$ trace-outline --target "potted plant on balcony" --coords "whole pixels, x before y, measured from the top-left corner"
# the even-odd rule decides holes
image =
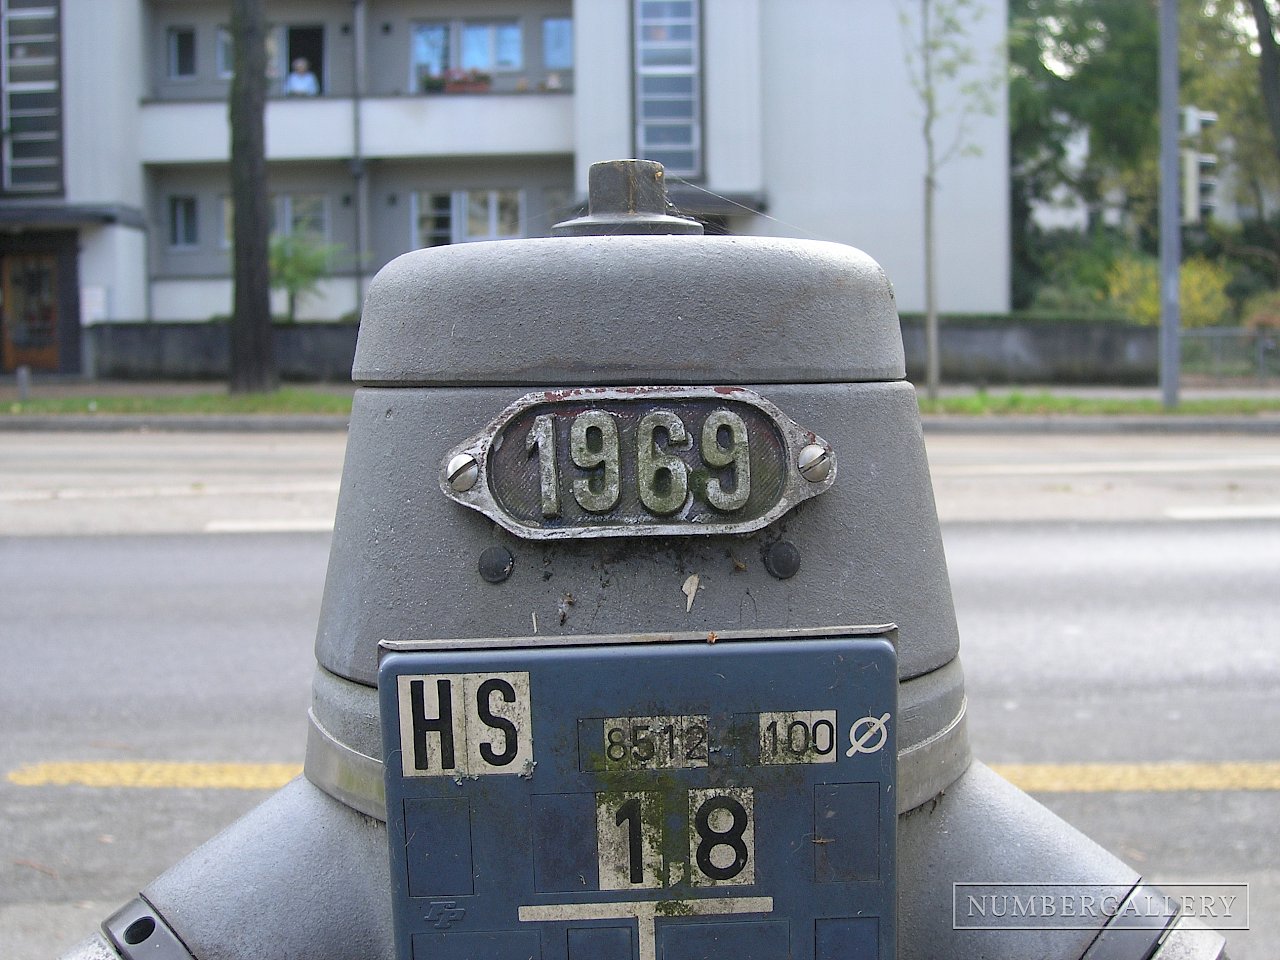
[[[491,76],[476,69],[464,70],[457,68],[453,68],[445,72],[444,79],[444,93],[482,93],[489,92],[491,88]]]

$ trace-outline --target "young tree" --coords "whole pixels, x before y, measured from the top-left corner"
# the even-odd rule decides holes
[[[341,249],[341,245],[325,243],[302,234],[278,235],[271,237],[269,259],[272,288],[285,291],[287,298],[287,318],[289,323],[295,322],[298,302],[317,291],[320,282],[328,273],[332,256]]]
[[[268,253],[269,216],[265,153],[266,31],[262,0],[232,0],[231,19],[234,67],[229,100],[231,194],[234,213],[233,244],[233,307],[230,328],[230,388],[232,392],[269,391],[278,386],[271,325]]]
[[[975,115],[993,112],[996,77],[987,75],[970,35],[985,11],[979,0],[909,0],[901,14],[910,79],[924,110],[921,129],[925,150],[925,168],[923,180],[924,222],[924,267],[926,323],[926,395],[936,400],[940,383],[940,363],[936,269],[937,260],[935,210],[939,171],[956,156],[978,152],[970,137],[970,122]]]

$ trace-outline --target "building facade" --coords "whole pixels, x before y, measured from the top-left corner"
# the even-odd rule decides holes
[[[587,168],[597,160],[637,155],[665,162],[676,205],[717,233],[788,235],[853,244],[876,256],[895,283],[901,310],[919,310],[923,302],[921,106],[910,82],[899,3],[884,0],[265,0],[269,29],[266,133],[273,230],[328,245],[330,269],[318,292],[298,305],[301,319],[356,317],[368,282],[384,263],[413,248],[472,240],[547,236],[553,223],[573,215],[585,194]],[[231,302],[227,100],[232,70],[229,3],[224,0],[0,0],[0,281],[3,366],[72,372],[81,369],[80,340],[85,325],[120,321],[205,321],[229,314]],[[995,110],[969,119],[965,136],[975,147],[943,168],[939,197],[940,301],[948,311],[1004,311],[1008,305],[1007,125],[1001,84]],[[972,37],[976,51],[998,69],[1005,39],[1005,0],[991,0]]]

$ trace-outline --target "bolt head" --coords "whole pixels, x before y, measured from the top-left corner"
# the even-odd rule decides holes
[[[763,557],[766,570],[773,576],[779,579],[789,579],[797,573],[800,567],[801,559],[800,552],[794,543],[784,540],[779,540],[767,547]]]
[[[505,581],[512,573],[514,566],[514,558],[510,551],[503,547],[493,546],[484,550],[479,557],[478,567],[480,575],[485,581],[495,584]]]
[[[479,467],[475,457],[469,454],[463,453],[455,456],[448,463],[446,469],[447,480],[453,491],[461,493],[470,490],[475,484],[478,478]]]
[[[797,458],[797,467],[802,477],[808,481],[815,483],[821,482],[830,476],[834,459],[830,448],[819,444],[809,444],[801,449]]]

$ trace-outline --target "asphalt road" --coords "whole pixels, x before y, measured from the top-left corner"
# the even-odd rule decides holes
[[[263,788],[63,785],[31,773],[55,762],[156,761],[300,765],[312,664],[311,651],[344,441],[342,435],[9,435],[0,436],[0,649],[9,668],[0,673],[0,812],[0,942],[13,960],[58,955],[160,871],[270,793]],[[1232,760],[1258,766],[1279,761],[1280,681],[1280,436],[948,436],[928,438],[961,631],[974,749],[989,764],[1158,763]],[[1229,935],[1234,960],[1269,960],[1280,953],[1280,789],[1172,789],[1051,789],[1037,798],[1156,881],[1238,881],[1250,883],[1252,930]]]

